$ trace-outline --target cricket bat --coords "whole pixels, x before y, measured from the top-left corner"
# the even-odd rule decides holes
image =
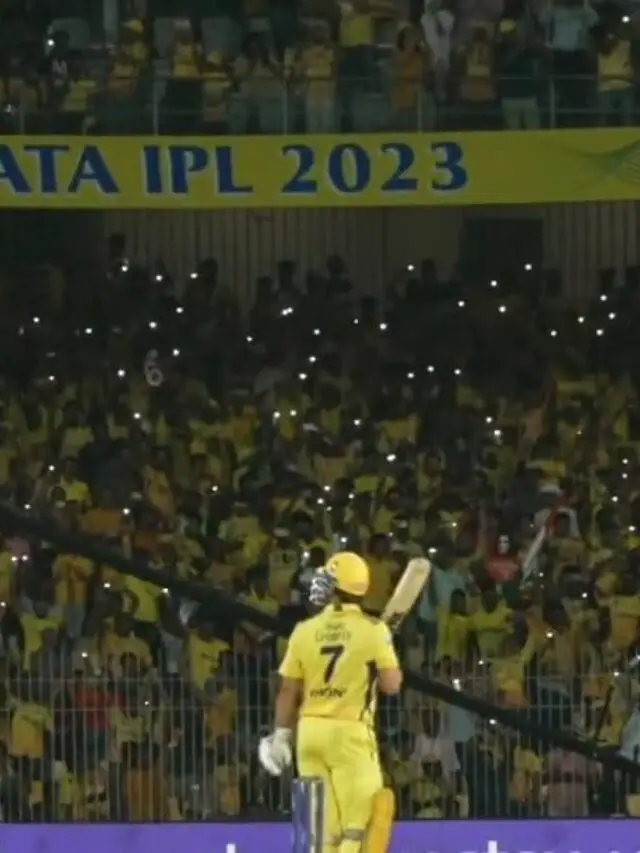
[[[392,631],[396,630],[411,610],[429,579],[432,567],[431,562],[425,558],[415,558],[410,560],[405,570],[399,580],[381,616],[382,620],[386,623]]]

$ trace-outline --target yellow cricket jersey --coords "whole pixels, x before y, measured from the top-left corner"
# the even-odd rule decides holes
[[[291,635],[286,653],[279,670],[281,676],[303,681],[303,698],[299,713],[300,717],[320,717],[363,722],[372,727],[377,699],[376,679],[379,671],[399,667],[388,627],[378,619],[368,616],[355,604],[331,604],[316,616],[299,624]]]

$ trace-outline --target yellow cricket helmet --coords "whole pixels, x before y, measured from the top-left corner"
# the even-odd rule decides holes
[[[364,559],[354,552],[337,552],[328,559],[325,568],[335,578],[335,589],[354,596],[364,596],[368,591],[370,579],[368,566]]]

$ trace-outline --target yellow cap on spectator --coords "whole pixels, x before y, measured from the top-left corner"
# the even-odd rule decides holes
[[[131,31],[141,35],[144,31],[143,23],[138,19],[133,18],[123,23],[123,27]]]

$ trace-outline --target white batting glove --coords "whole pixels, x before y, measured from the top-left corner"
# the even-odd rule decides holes
[[[291,729],[281,728],[277,728],[272,734],[260,740],[258,752],[260,762],[263,768],[270,774],[274,776],[280,776],[283,770],[292,764],[291,733]]]

